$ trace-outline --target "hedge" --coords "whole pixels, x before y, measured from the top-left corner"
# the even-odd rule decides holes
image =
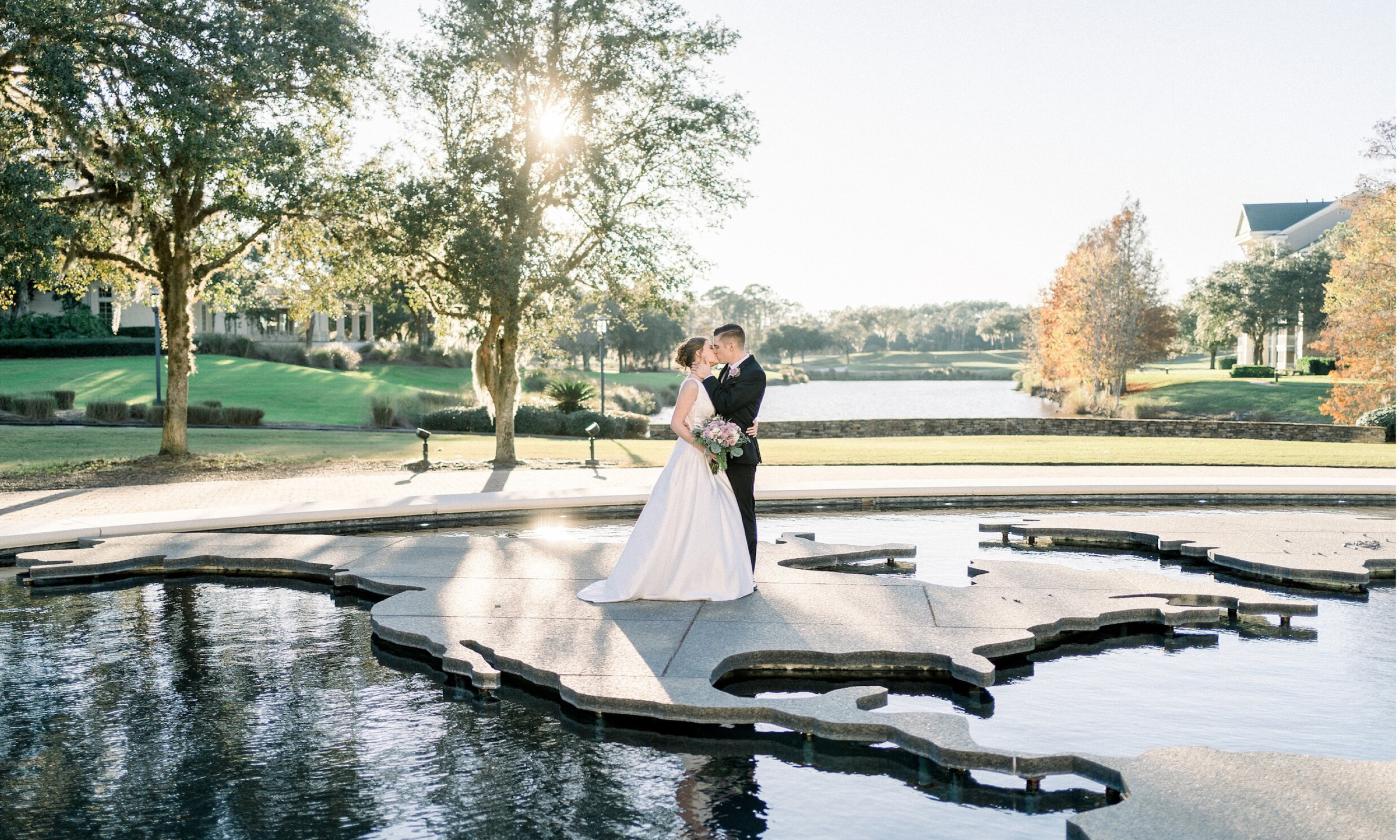
[[[109,325],[86,309],[74,308],[60,315],[28,314],[12,319],[0,319],[0,339],[66,339],[111,337],[112,333]]]
[[[90,401],[85,406],[85,416],[88,421],[115,423],[126,422],[131,416],[131,406],[121,401]]]
[[[1356,425],[1361,426],[1381,427],[1385,429],[1386,441],[1392,443],[1396,441],[1396,405],[1392,405],[1366,412],[1357,419]]]
[[[0,358],[45,358],[123,356],[153,355],[152,341],[132,338],[91,338],[87,339],[30,339],[0,340]]]
[[[1223,356],[1218,358],[1217,363],[1218,369],[1225,370],[1229,370],[1233,368],[1237,361],[1237,357],[1233,356]]]
[[[47,420],[53,418],[58,406],[57,400],[50,394],[22,394],[11,398],[12,411],[28,419],[37,420]]]
[[[651,418],[643,415],[630,413],[611,413],[605,417],[593,411],[583,410],[566,414],[556,410],[521,405],[516,412],[516,433],[531,435],[560,435],[582,437],[586,436],[586,426],[596,421],[600,427],[600,438],[646,438]],[[494,433],[494,424],[484,407],[465,408],[453,407],[430,412],[422,417],[421,426],[432,431],[471,433]]]
[[[1233,378],[1269,378],[1275,375],[1275,368],[1270,366],[1256,365],[1236,365],[1231,368],[1230,375]]]
[[[145,339],[150,343],[154,337],[154,326],[137,326],[135,327],[119,327],[116,334],[121,337],[141,338]]]
[[[345,344],[337,343],[325,344],[309,349],[299,344],[261,343],[243,335],[220,333],[197,333],[193,339],[197,353],[209,355],[224,355],[287,364],[336,370],[358,370],[362,360],[360,354],[353,348]]]
[[[260,425],[264,414],[263,409],[247,407],[221,407],[204,404],[192,404],[187,406],[187,423],[192,426],[211,425],[228,425],[251,426]],[[163,425],[163,407],[147,403],[140,412],[140,418],[152,425]],[[133,410],[131,415],[136,416],[138,412]]]
[[[58,410],[68,410],[73,408],[75,403],[76,395],[75,391],[60,389],[47,392],[55,398]]]
[[[1298,372],[1308,375],[1324,375],[1334,370],[1336,366],[1336,360],[1332,358],[1308,356],[1298,358],[1294,367]]]
[[[441,409],[427,413],[421,418],[421,426],[427,430],[468,433],[494,433],[494,424],[484,407],[467,408],[463,407],[454,407]]]

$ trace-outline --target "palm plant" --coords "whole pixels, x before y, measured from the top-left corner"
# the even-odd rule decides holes
[[[567,413],[577,411],[583,408],[585,403],[595,395],[595,391],[588,382],[574,379],[566,379],[553,381],[546,388],[546,395],[555,401],[557,408],[561,411]]]

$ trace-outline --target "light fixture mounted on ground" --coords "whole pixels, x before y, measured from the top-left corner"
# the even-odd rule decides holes
[[[589,423],[584,430],[589,438],[589,458],[583,463],[588,467],[596,468],[600,465],[596,458],[595,449],[595,439],[601,430],[598,423],[595,421]]]

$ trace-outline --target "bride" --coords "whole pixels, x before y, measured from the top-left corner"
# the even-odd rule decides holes
[[[745,534],[736,501],[726,474],[710,472],[709,453],[695,442],[693,430],[714,415],[714,406],[698,378],[688,373],[680,388],[670,425],[678,440],[609,578],[585,586],[578,597],[596,603],[641,599],[660,600],[732,600],[748,595],[755,589]],[[686,371],[698,360],[713,365],[717,360],[709,339],[695,336],[678,347],[675,362]]]

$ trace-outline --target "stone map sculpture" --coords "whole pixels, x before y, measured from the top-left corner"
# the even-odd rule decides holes
[[[1127,796],[1124,803],[1072,816],[1070,837],[1389,837],[1394,823],[1395,764],[1220,751],[1196,747],[1154,751],[1132,758],[1026,754],[982,747],[972,739],[965,719],[951,713],[880,713],[887,691],[877,685],[843,688],[810,698],[757,699],[737,696],[715,687],[727,674],[754,669],[856,670],[878,675],[922,670],[978,686],[992,685],[999,658],[1052,646],[1062,634],[1144,622],[1171,626],[1215,624],[1239,614],[1290,616],[1316,614],[1316,605],[1216,581],[1141,572],[1094,572],[1024,561],[980,560],[970,563],[971,587],[939,586],[904,577],[849,574],[832,569],[914,556],[912,545],[827,545],[795,533],[759,549],[757,594],[734,602],[639,602],[593,605],[574,597],[584,583],[606,576],[622,546],[493,537],[366,537],[233,533],[184,533],[114,538],[77,549],[22,552],[17,561],[33,586],[61,585],[144,575],[192,574],[293,576],[382,597],[370,612],[375,635],[391,645],[424,651],[486,693],[499,689],[503,673],[557,691],[563,701],[587,712],[703,724],[770,724],[829,739],[891,744],[955,770],[986,770],[1021,777],[1033,791],[1046,776],[1070,773]],[[1184,835],[1177,829],[1185,817],[1194,822]],[[1305,779],[1307,796],[1293,795]]]

